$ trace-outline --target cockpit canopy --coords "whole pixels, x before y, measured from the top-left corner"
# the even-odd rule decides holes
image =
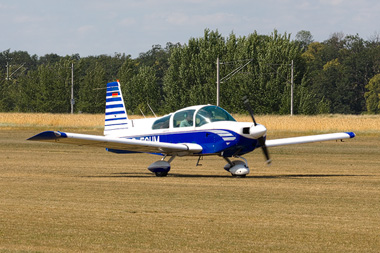
[[[172,114],[163,117],[155,121],[151,129],[162,129],[169,128],[170,124],[171,117],[173,121],[173,128],[192,127],[199,127],[206,124],[213,122],[222,121],[236,121],[228,112],[221,108],[217,106],[211,105],[200,107],[191,107],[187,109],[181,110]]]
[[[221,108],[217,106],[213,106],[209,105],[211,106],[206,106],[198,110],[195,117],[195,126],[198,127],[208,123],[220,121],[236,121],[228,112]]]

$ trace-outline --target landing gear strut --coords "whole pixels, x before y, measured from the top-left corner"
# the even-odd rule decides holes
[[[170,162],[172,162],[176,156],[174,155],[167,161],[163,160],[167,157],[166,156],[164,157],[160,160],[155,162],[150,165],[149,164],[148,170],[149,170],[154,173],[157,177],[164,177],[168,175],[168,173],[170,170],[171,169]]]
[[[248,175],[250,171],[248,166],[247,161],[245,158],[238,156],[234,156],[237,158],[243,159],[241,160],[236,160],[232,161],[227,157],[222,157],[228,162],[224,167],[224,169],[229,172],[230,172],[232,176],[241,178],[246,177],[247,173]]]

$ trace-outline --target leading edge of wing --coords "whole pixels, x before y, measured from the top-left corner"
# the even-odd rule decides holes
[[[298,144],[317,142],[324,141],[335,140],[353,138],[356,136],[353,132],[343,132],[339,133],[333,133],[329,134],[313,135],[297,137],[286,138],[270,140],[266,140],[266,143],[265,143],[267,147],[272,147],[285,145]]]
[[[26,140],[34,141],[51,142],[77,145],[82,146],[90,146],[101,147],[116,150],[131,151],[135,152],[152,153],[175,154],[192,154],[201,152],[203,149],[200,145],[192,143],[175,143],[157,142],[137,140],[133,139],[115,138],[103,136],[82,134],[68,133],[56,131],[44,131]]]

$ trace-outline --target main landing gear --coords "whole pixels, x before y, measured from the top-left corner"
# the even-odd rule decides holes
[[[226,157],[222,157],[228,162],[224,167],[224,169],[229,172],[230,172],[233,177],[237,177],[244,178],[250,171],[248,166],[247,161],[245,158],[238,156],[234,156],[237,158],[243,159],[241,160],[236,160],[232,161],[228,158]]]
[[[168,173],[170,170],[171,169],[170,162],[172,162],[176,156],[173,156],[167,161],[164,160],[166,156],[160,160],[155,162],[150,165],[149,164],[148,170],[149,170],[154,173],[157,177],[164,177],[168,175]]]
[[[242,178],[247,176],[246,175],[250,172],[247,162],[248,161],[244,158],[239,156],[235,156],[235,158],[238,158],[242,160],[235,160],[231,161],[228,157],[222,157],[228,162],[224,167],[224,169],[229,172],[230,172],[233,177],[238,177]],[[170,171],[171,167],[170,163],[173,161],[176,156],[171,156],[171,158],[167,161],[163,160],[167,157],[164,157],[160,160],[155,162],[150,165],[149,164],[148,170],[155,174],[158,177],[163,177],[167,176],[169,171]]]

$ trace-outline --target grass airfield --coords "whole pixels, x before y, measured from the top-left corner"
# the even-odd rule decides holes
[[[159,159],[158,156],[141,154],[135,155],[120,155],[109,153],[102,149],[25,141],[28,137],[47,129],[57,130],[49,126],[26,126],[4,125],[0,127],[0,252],[176,252],[180,251],[197,252],[380,252],[380,131],[374,130],[356,131],[357,137],[341,143],[333,141],[329,142],[270,148],[273,165],[266,166],[260,149],[245,156],[250,166],[251,172],[245,179],[233,178],[223,168],[225,161],[218,157],[205,157],[200,166],[196,167],[197,157],[175,158],[169,176],[165,178],[157,178],[146,169],[149,164]],[[82,133],[103,134],[99,127],[90,128],[86,126],[80,129],[56,129]],[[279,138],[280,136],[268,131],[268,138]],[[298,132],[286,136],[309,134]]]

